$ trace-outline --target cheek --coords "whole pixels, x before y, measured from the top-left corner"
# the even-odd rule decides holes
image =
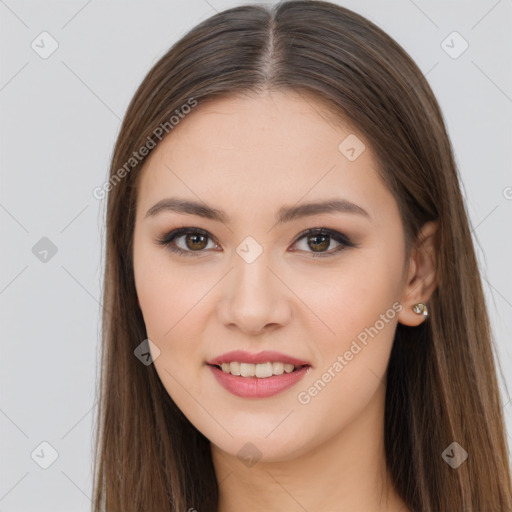
[[[191,269],[179,269],[169,264],[169,255],[164,251],[155,251],[150,248],[135,248],[134,259],[134,271],[137,293],[148,337],[160,350],[159,356],[154,359],[154,366],[164,386],[179,408],[189,415],[201,417],[200,411],[194,411],[193,402],[189,399],[191,395],[201,402],[200,397],[203,391],[204,383],[200,380],[202,370],[201,333],[205,326],[199,321],[199,316],[204,314],[205,296],[214,283],[213,279],[198,279]]]
[[[140,247],[136,247],[134,253],[134,275],[137,294],[149,338],[161,338],[162,334],[171,326],[169,324],[170,318],[167,312],[172,311],[172,304],[173,296],[169,291],[169,278],[163,270],[163,266],[161,261],[157,260],[150,250]]]
[[[290,437],[304,435],[303,443],[305,447],[311,447],[327,440],[349,426],[354,420],[367,412],[371,415],[382,412],[379,405],[368,407],[372,403],[384,402],[385,386],[385,375],[393,342],[399,306],[396,301],[394,309],[392,288],[385,286],[377,290],[374,284],[370,286],[371,281],[368,276],[365,281],[348,279],[344,282],[350,293],[331,296],[329,301],[331,313],[324,318],[336,335],[326,331],[314,337],[319,363],[310,376],[306,377],[293,394],[303,434],[296,432],[289,432]],[[327,302],[323,312],[328,313]],[[376,415],[370,422],[379,419]],[[317,432],[312,439],[311,432]]]
[[[184,269],[171,266],[169,261],[170,255],[164,250],[141,246],[135,246],[134,255],[134,274],[137,293],[148,335],[165,344],[172,338],[182,325],[187,324],[189,314],[207,291],[207,283],[196,277],[190,269]]]
[[[203,344],[206,321],[212,314],[209,292],[218,280],[218,276],[207,270],[202,273],[193,265],[173,265],[167,252],[149,247],[136,247],[134,255],[134,269],[136,288],[148,338],[159,347],[160,354],[154,361],[155,368],[162,382],[170,395],[182,410],[189,411],[191,407],[190,396],[200,397],[204,391],[204,366],[205,352]]]
[[[397,311],[393,306],[401,297],[402,255],[392,253],[387,256],[376,250],[351,254],[345,261],[323,273],[316,272],[314,286],[305,274],[296,282],[298,289],[308,289],[308,293],[304,297],[304,301],[311,310],[317,313],[323,324],[321,340],[317,340],[320,345],[326,343],[332,349],[338,350],[343,348],[360,334],[378,322],[377,328],[382,331],[383,337],[392,338],[393,325],[396,321]],[[382,326],[381,315],[386,317]],[[324,352],[331,353],[328,347]]]
[[[340,405],[333,414],[341,422],[352,417],[364,408],[383,381],[396,329],[398,313],[401,308],[399,301],[400,297],[403,255],[399,250],[385,251],[376,247],[372,250],[355,252],[341,264],[323,277],[319,273],[316,285],[308,296],[307,304],[313,311],[318,312],[324,326],[317,331],[310,329],[319,363],[314,373],[299,387],[303,394],[298,400],[302,405],[311,404],[310,412],[318,413],[335,403]]]

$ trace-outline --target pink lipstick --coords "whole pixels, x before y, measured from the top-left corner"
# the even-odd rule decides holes
[[[208,366],[219,384],[234,395],[246,398],[264,398],[273,396],[288,389],[304,377],[312,366],[306,361],[277,352],[271,351],[263,351],[256,354],[238,350],[223,354],[207,362]]]

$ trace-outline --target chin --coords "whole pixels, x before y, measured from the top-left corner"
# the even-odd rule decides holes
[[[293,459],[308,451],[308,445],[303,437],[290,437],[291,434],[283,433],[279,434],[275,433],[268,434],[271,430],[265,428],[265,433],[261,435],[248,435],[246,431],[237,436],[237,432],[230,431],[234,437],[225,437],[221,440],[210,438],[211,443],[218,449],[232,456],[237,458],[246,465],[250,467],[257,462],[285,462]]]

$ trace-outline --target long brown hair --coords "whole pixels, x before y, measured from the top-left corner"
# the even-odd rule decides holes
[[[153,365],[144,366],[134,355],[134,350],[147,336],[134,285],[132,250],[137,180],[146,157],[140,147],[153,148],[192,107],[221,96],[258,93],[267,90],[291,90],[309,95],[328,105],[333,114],[354,124],[372,145],[381,174],[399,205],[407,242],[414,241],[425,221],[439,221],[436,276],[438,285],[429,303],[430,317],[416,329],[398,324],[388,369],[385,414],[385,443],[387,464],[396,489],[406,503],[414,512],[501,512],[512,510],[512,495],[508,455],[490,329],[479,272],[453,154],[439,105],[419,68],[393,39],[364,17],[327,1],[291,1],[270,7],[247,5],[225,10],[200,23],[174,44],[147,74],[127,109],[112,157],[109,182],[101,190],[108,190],[99,422],[96,441],[93,511],[186,511],[191,508],[206,512],[217,511],[218,489],[208,440],[190,423],[166,392]],[[443,460],[442,452],[454,441],[468,451],[468,459],[455,470]]]

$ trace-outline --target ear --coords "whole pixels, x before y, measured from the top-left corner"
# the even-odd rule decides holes
[[[405,278],[401,301],[403,307],[398,316],[398,321],[405,325],[412,326],[416,326],[420,324],[424,321],[424,316],[413,311],[413,306],[418,303],[427,303],[435,289],[437,284],[436,268],[437,252],[438,245],[437,241],[438,223],[431,221],[424,224],[420,231],[416,241],[409,254],[409,267]]]

